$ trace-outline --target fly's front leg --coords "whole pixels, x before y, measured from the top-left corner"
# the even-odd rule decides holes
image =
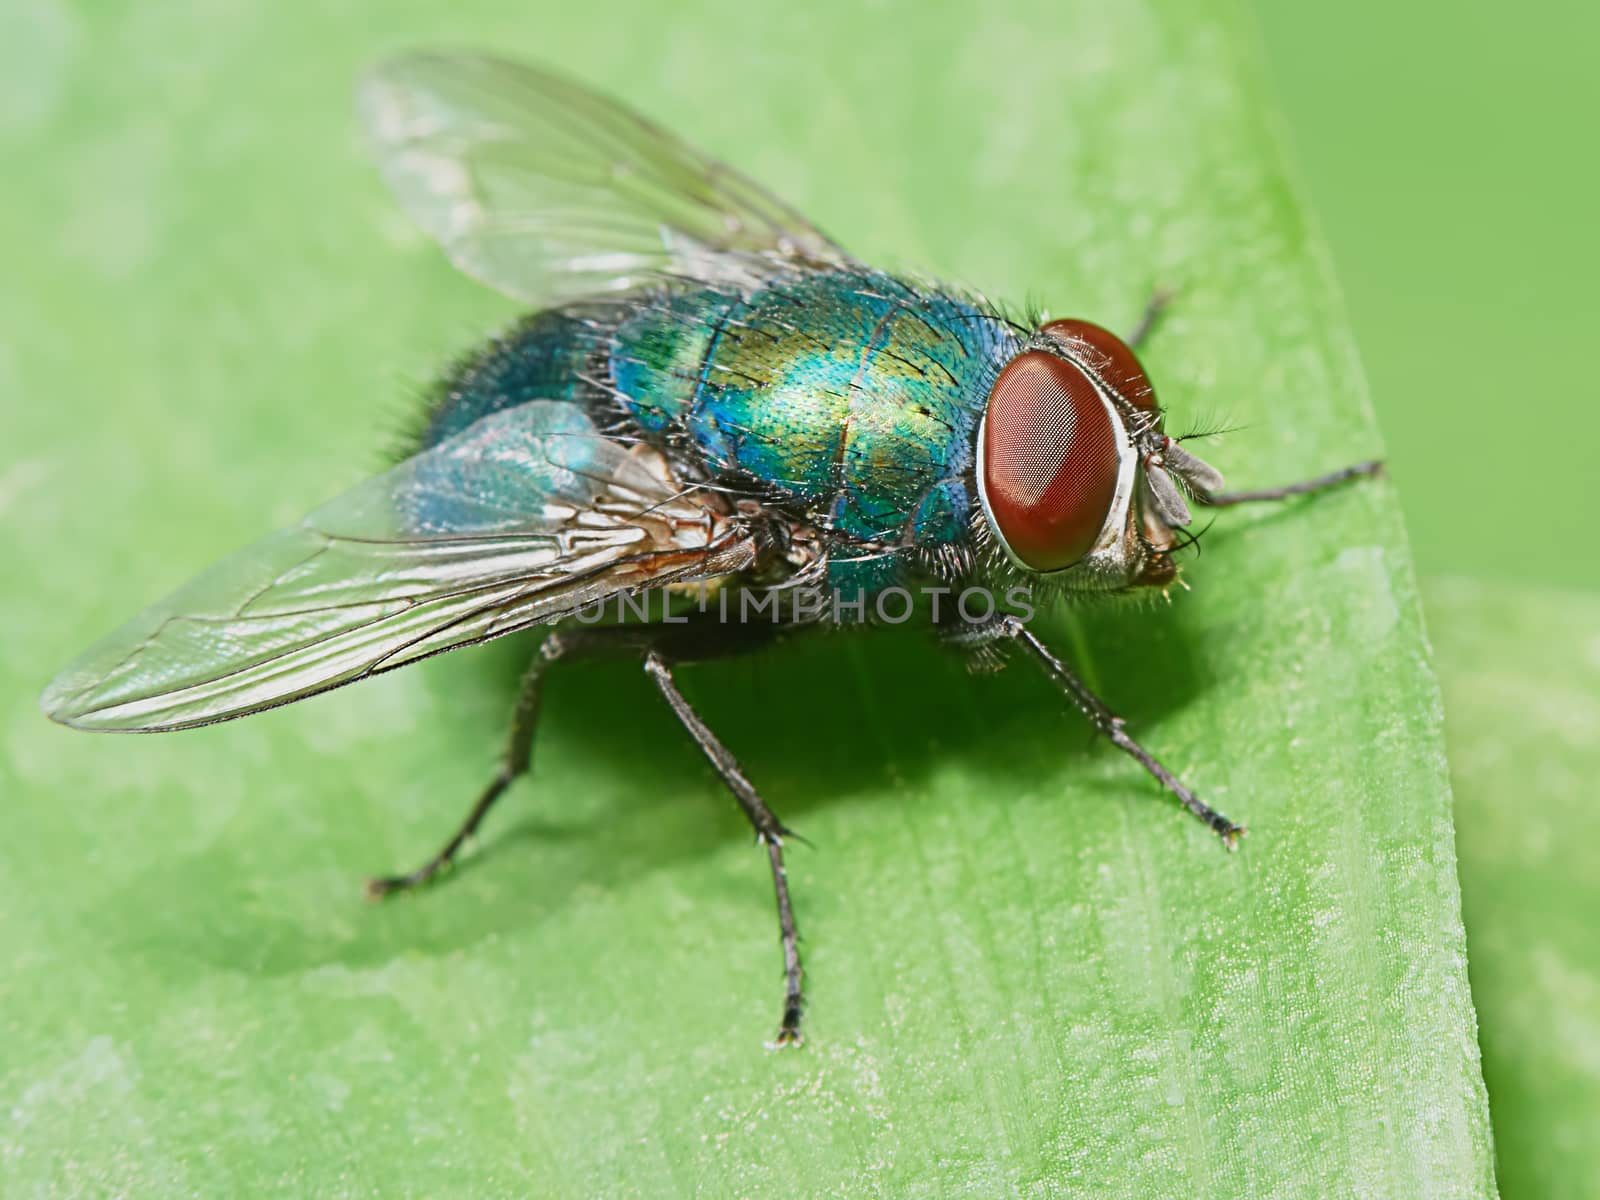
[[[731,791],[756,832],[757,840],[766,850],[774,886],[784,962],[785,994],[780,1029],[775,1042],[779,1045],[798,1045],[802,1040],[799,1027],[803,1008],[802,971],[798,947],[798,934],[789,893],[782,851],[784,836],[790,834],[753,788],[729,750],[719,741],[677,688],[668,661],[654,648],[646,654],[644,667],[674,712]]]
[[[1212,507],[1224,507],[1242,503],[1279,501],[1295,496],[1321,491],[1357,478],[1382,474],[1383,466],[1382,460],[1366,460],[1336,471],[1295,483],[1274,488],[1254,490],[1211,492],[1197,492],[1195,499],[1201,504]]]
[[[1167,288],[1157,288],[1151,295],[1137,324],[1124,341],[1135,352],[1141,350],[1171,303],[1173,296],[1172,290]]]
[[[1177,439],[1169,439],[1163,452],[1169,466],[1176,468],[1192,486],[1195,501],[1208,507],[1225,507],[1243,503],[1278,501],[1327,489],[1356,478],[1380,475],[1384,469],[1382,460],[1366,460],[1336,471],[1279,487],[1253,490],[1221,491],[1222,478],[1214,470],[1184,450]],[[1141,351],[1171,304],[1174,293],[1168,288],[1157,288],[1152,294],[1137,324],[1125,339],[1126,344],[1135,351]]]
[[[1194,815],[1218,835],[1229,850],[1234,850],[1246,829],[1204,803],[1152,755],[1127,733],[1122,718],[1118,717],[1039,639],[1015,615],[1000,614],[985,623],[958,627],[946,635],[951,644],[974,651],[994,642],[1010,641],[1022,647],[1103,736],[1138,762]]]

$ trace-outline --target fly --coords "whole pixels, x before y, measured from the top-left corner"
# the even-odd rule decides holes
[[[41,703],[51,718],[80,729],[141,732],[186,729],[254,713],[504,634],[551,625],[521,684],[501,767],[451,838],[417,870],[370,881],[374,897],[417,887],[449,865],[504,791],[527,769],[546,671],[560,661],[633,656],[740,804],[769,863],[781,930],[785,975],[779,1044],[800,1042],[802,971],[782,849],[790,833],[676,686],[678,665],[755,651],[804,627],[868,623],[894,589],[1057,596],[1164,588],[1175,580],[1192,507],[1279,500],[1378,471],[1374,461],[1283,488],[1229,493],[1219,473],[1164,432],[1162,411],[1136,354],[1151,321],[1125,339],[1082,319],[1018,325],[980,296],[873,269],[762,188],[610,99],[546,72],[479,55],[423,53],[385,62],[362,82],[359,108],[386,180],[401,204],[462,271],[530,306],[531,314],[482,346],[438,383],[422,431],[401,463],[215,566],[87,651],[49,684]],[[1245,829],[1207,805],[1130,736],[1123,723],[1016,614],[994,607],[977,618],[947,602],[934,633],[980,668],[1014,653],[1043,670],[1092,724],[1232,848]],[[718,593],[717,612],[589,625],[580,614],[611,601],[665,599],[702,588]],[[845,606],[803,605],[807,589],[860,598]],[[771,619],[725,620],[731,598]]]

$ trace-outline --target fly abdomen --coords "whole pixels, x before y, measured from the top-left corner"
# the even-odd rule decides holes
[[[642,302],[618,327],[609,346],[610,378],[620,402],[646,431],[661,435],[682,422],[696,398],[705,375],[707,360],[729,316],[743,304],[740,295],[706,288],[659,294]]]
[[[552,309],[534,313],[461,359],[437,384],[417,449],[427,449],[465,430],[479,419],[536,400],[592,402],[603,397],[601,390],[588,381],[597,357],[604,354],[619,315],[616,305],[598,304]]]

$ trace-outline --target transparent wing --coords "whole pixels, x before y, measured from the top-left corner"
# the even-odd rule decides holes
[[[582,86],[534,68],[468,53],[421,53],[385,62],[364,78],[358,106],[388,184],[413,218],[441,244],[460,270],[520,300],[542,306],[607,291],[631,289],[663,273],[740,286],[763,278],[786,265],[846,263],[849,256],[805,219],[754,183],[625,107]]]
[[[587,416],[569,403],[534,401],[490,417],[316,510],[301,522],[228,558],[93,647],[52,682],[40,703],[53,719],[82,728],[131,732],[178,729],[244,715],[416,661],[422,657],[558,618],[614,593],[715,577],[750,565],[754,546],[717,510],[715,499],[685,494],[654,450],[626,447],[597,434]]]

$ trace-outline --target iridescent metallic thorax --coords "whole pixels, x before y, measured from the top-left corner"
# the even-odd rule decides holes
[[[991,383],[1021,343],[1016,330],[995,311],[973,300],[917,287],[882,273],[863,270],[798,275],[747,294],[708,287],[663,291],[591,307],[538,314],[456,373],[429,423],[428,445],[486,415],[538,397],[582,402],[603,426],[618,407],[637,432],[691,459],[711,477],[740,481],[793,507],[836,537],[831,570],[834,585],[872,589],[896,579],[903,551],[946,544],[965,537],[972,500],[971,476],[976,429]]]

